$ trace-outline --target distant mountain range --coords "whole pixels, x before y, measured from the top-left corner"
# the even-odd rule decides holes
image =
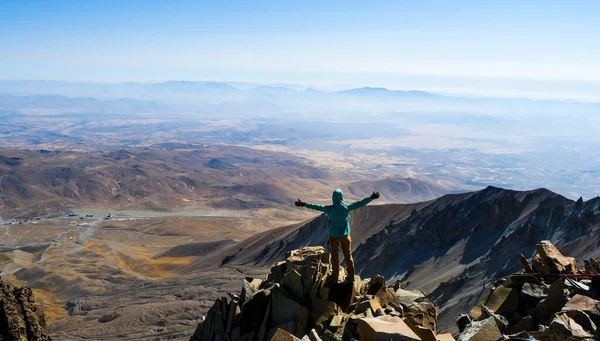
[[[145,91],[151,92],[162,91],[174,94],[211,93],[233,94],[254,93],[287,93],[310,94],[336,94],[348,96],[443,96],[432,92],[410,90],[406,91],[372,87],[364,87],[335,91],[328,91],[308,86],[281,84],[268,84],[233,82],[205,81],[171,81],[151,83],[142,83],[132,82],[108,84],[53,81],[0,81],[0,93],[22,95],[45,94],[59,94],[69,96],[82,96],[87,92],[89,97],[94,94],[99,97],[110,96],[118,96],[118,94],[133,94]]]

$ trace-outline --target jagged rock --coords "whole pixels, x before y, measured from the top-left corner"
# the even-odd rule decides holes
[[[409,306],[416,300],[425,296],[422,292],[418,291],[411,291],[400,288],[395,290],[393,299],[387,303],[396,310],[399,311],[405,310]]]
[[[571,257],[564,257],[559,251],[550,241],[546,240],[536,244],[536,254],[533,260],[533,268],[537,273],[546,274],[573,273],[577,273],[577,268],[575,259]]]
[[[467,326],[473,321],[473,319],[470,315],[466,314],[460,314],[456,320],[456,324],[460,332],[462,333]]]
[[[271,289],[271,317],[270,326],[276,326],[283,325],[289,322],[292,324],[287,324],[283,329],[292,334],[296,334],[297,321],[299,317],[301,308],[300,304],[296,302],[292,299],[286,296],[278,286],[276,286]]]
[[[593,299],[587,296],[576,294],[566,303],[562,309],[564,311],[578,310],[585,312],[596,325],[596,326],[600,325],[600,309],[599,311],[600,302]]]
[[[191,341],[264,341],[268,340],[303,341],[339,341],[341,335],[343,340],[359,339],[358,325],[361,318],[375,323],[379,326],[394,323],[393,327],[398,328],[397,322],[411,330],[401,318],[404,308],[400,302],[406,303],[406,318],[412,327],[425,332],[424,327],[431,328],[429,336],[433,335],[437,324],[437,306],[422,294],[386,286],[384,278],[379,276],[362,281],[357,275],[354,282],[339,283],[328,279],[331,272],[328,255],[322,247],[310,247],[289,252],[285,261],[276,263],[271,267],[271,271],[264,282],[249,277],[243,281],[240,295],[229,294],[229,296],[217,299],[192,337]],[[417,340],[403,334],[401,329],[399,333],[391,338],[397,340]],[[384,303],[396,301],[398,310]],[[398,316],[387,316],[388,312]],[[397,292],[403,295],[398,297]]]
[[[7,341],[47,341],[51,339],[47,332],[46,322],[43,314],[36,304],[31,289],[27,287],[14,288],[4,283],[0,278],[0,340]]]
[[[524,283],[521,289],[520,294],[521,298],[527,305],[531,306],[535,306],[542,300],[548,296],[544,292],[544,288],[539,285],[528,283]]]
[[[523,317],[518,323],[509,327],[509,333],[512,334],[516,334],[520,332],[529,331],[534,331],[536,328],[535,322],[533,318],[533,317],[528,315],[528,316]]]
[[[282,279],[286,272],[287,268],[287,266],[286,261],[282,261],[275,263],[271,268],[267,278],[266,282],[274,283],[281,283]]]
[[[527,260],[523,254],[520,254],[519,259],[522,269],[525,273],[532,273],[533,271],[532,263],[528,260]]]
[[[327,322],[329,322],[337,312],[338,308],[337,304],[333,302],[319,298],[315,298],[313,301],[310,318],[311,322],[313,326],[321,326]]]
[[[510,316],[514,313],[518,311],[520,297],[520,293],[519,289],[513,288],[508,288],[501,285],[494,289],[491,293],[484,305],[498,314],[505,316]],[[477,319],[474,315],[473,317]]]
[[[304,294],[304,290],[302,282],[302,278],[300,274],[295,270],[286,272],[283,276],[282,281],[282,285],[293,299],[298,302],[303,302],[305,299]]]
[[[385,317],[371,318],[363,318],[358,321],[358,332],[361,336],[361,340],[366,341],[420,341],[419,336],[415,334],[409,326],[401,319],[396,317],[384,316]]]
[[[557,314],[566,314],[570,318],[583,327],[583,329],[592,334],[596,334],[597,328],[595,324],[589,316],[589,315],[582,311],[578,310],[570,310],[565,312]]]
[[[345,340],[356,339],[360,340],[360,336],[358,332],[358,326],[359,320],[360,318],[364,318],[364,316],[350,315],[347,320],[342,334],[342,340]]]
[[[241,309],[240,328],[241,335],[244,335],[254,331],[259,330],[269,308],[270,300],[270,290],[266,289],[262,289],[255,294]],[[208,314],[205,324],[210,325]],[[204,341],[210,341],[208,340],[203,340]],[[209,314],[210,316],[210,309]]]
[[[278,328],[271,338],[270,337],[270,341],[299,341],[300,339],[298,338],[286,331]]]
[[[422,341],[437,341],[436,335],[435,334],[431,329],[421,326],[415,326],[410,328],[417,334],[421,340]]]
[[[547,297],[541,301],[537,306],[535,310],[536,317],[539,323],[543,323],[549,320],[554,314],[562,309],[569,300],[568,296],[564,289],[564,281],[561,279],[559,279],[550,286],[547,291]]]
[[[436,332],[437,330],[437,319],[438,315],[437,308],[436,304],[428,298],[417,298],[411,305],[406,308],[405,313],[405,318],[407,323],[411,326],[415,326],[419,325],[430,329]]]
[[[554,317],[550,324],[549,332],[561,335],[568,337],[587,338],[593,337],[593,335],[585,331],[583,327],[573,320],[564,314]]]
[[[385,280],[381,275],[377,275],[373,277],[372,277],[367,284],[367,290],[366,294],[371,295],[375,295],[385,284]]]
[[[472,322],[460,335],[456,341],[495,341],[502,337],[502,335],[493,317],[492,317],[479,321]]]
[[[335,315],[332,319],[329,325],[329,328],[334,331],[336,332],[342,328],[343,328],[344,323],[344,319],[342,315]]]
[[[484,305],[483,307],[482,305],[482,318],[485,319],[490,317],[494,318],[494,319],[500,330],[503,333],[507,332],[509,325],[508,321],[502,316],[498,314],[497,314]]]
[[[360,314],[364,313],[368,310],[375,311],[382,308],[381,307],[381,306],[378,299],[374,298],[370,299],[366,299],[358,303],[355,309],[355,314]]]

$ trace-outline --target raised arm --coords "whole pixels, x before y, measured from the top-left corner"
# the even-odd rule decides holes
[[[349,205],[348,204],[348,209],[351,211],[365,206],[371,202],[371,201],[379,198],[380,196],[379,192],[372,192],[374,193],[370,196],[361,200],[354,202]]]
[[[327,211],[326,210],[326,206],[324,205],[312,203],[306,203],[298,199],[295,203],[295,205],[300,207],[304,207],[315,210],[323,212]]]

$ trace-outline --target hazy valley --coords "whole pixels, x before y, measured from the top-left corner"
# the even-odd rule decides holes
[[[0,275],[7,281],[30,286],[45,312],[54,340],[188,339],[214,300],[227,292],[236,292],[244,276],[263,277],[288,251],[306,246],[326,245],[327,218],[292,206],[295,198],[328,204],[333,188],[343,189],[349,202],[380,191],[383,199],[352,214],[354,255],[360,276],[384,275],[389,281],[399,280],[410,289],[424,290],[440,307],[439,329],[454,332],[455,315],[469,310],[494,280],[519,269],[515,254],[532,255],[537,242],[547,238],[572,257],[587,258],[600,256],[597,236],[600,231],[600,184],[597,179],[600,157],[595,147],[598,104],[563,101],[454,97],[418,91],[392,91],[380,88],[361,88],[335,92],[288,85],[266,86],[252,83],[186,82],[101,84],[54,82],[0,82],[0,159]]]

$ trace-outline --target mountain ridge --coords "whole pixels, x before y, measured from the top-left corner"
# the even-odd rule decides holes
[[[526,191],[515,191],[489,186],[479,191],[445,195],[437,199],[417,204],[368,206],[353,213],[353,253],[357,270],[361,276],[369,277],[379,274],[391,281],[400,280],[409,288],[427,291],[441,307],[440,325],[448,330],[454,327],[454,318],[474,305],[486,287],[496,278],[514,272],[521,267],[514,255],[532,256],[538,240],[550,240],[567,253],[579,259],[592,258],[600,256],[600,242],[594,242],[600,235],[600,198],[575,201],[543,188]],[[214,263],[224,266],[264,266],[279,259],[288,251],[309,245],[327,246],[327,218],[323,215],[306,222],[262,233],[214,254],[212,258],[190,266],[189,270]],[[380,216],[387,211],[386,219]],[[380,225],[371,226],[375,220]]]

